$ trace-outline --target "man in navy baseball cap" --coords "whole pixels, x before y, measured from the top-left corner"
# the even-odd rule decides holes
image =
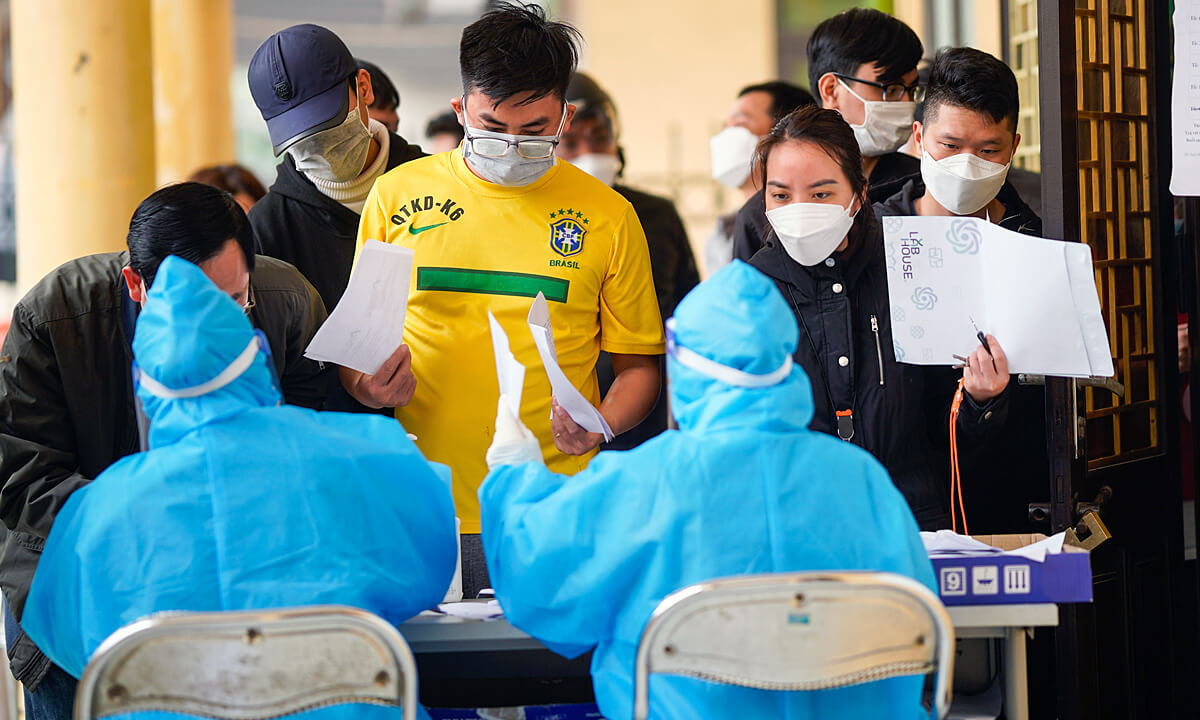
[[[314,286],[331,312],[347,286],[355,251],[360,212],[376,177],[404,162],[425,154],[368,116],[368,108],[376,99],[370,72],[359,68],[350,50],[335,33],[319,25],[305,24],[288,27],[268,37],[256,51],[249,66],[248,83],[255,102],[265,119],[274,153],[283,155],[274,184],[248,215],[255,232],[258,252],[293,263]],[[333,396],[352,403],[338,383]],[[355,404],[341,405],[335,399],[331,409],[361,409]]]

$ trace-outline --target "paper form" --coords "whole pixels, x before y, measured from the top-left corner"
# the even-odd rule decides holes
[[[1170,193],[1177,196],[1200,196],[1200,3],[1196,0],[1176,0],[1173,18],[1174,32],[1174,63],[1171,96],[1171,129],[1172,175],[1170,181]]]
[[[374,374],[402,343],[407,304],[415,255],[411,249],[367,239],[354,268],[346,290],[337,306],[314,336],[304,354],[315,361],[334,363],[369,375]]]
[[[994,335],[1004,349],[1010,372],[1071,377],[1112,377],[1114,370],[1094,278],[1091,252],[1087,245],[1030,237],[977,218],[943,217],[884,217],[883,221],[893,345],[896,361],[921,365],[957,365],[954,355],[967,356],[979,346],[971,319],[983,332]]]
[[[602,433],[606,441],[611,440],[614,436],[607,422],[600,413],[569,380],[558,365],[547,301],[540,291],[532,304],[527,320],[540,356],[551,384],[553,396],[574,421],[589,432]]]

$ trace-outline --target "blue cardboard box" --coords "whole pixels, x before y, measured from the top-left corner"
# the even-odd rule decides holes
[[[931,556],[942,602],[946,605],[971,605],[1092,602],[1092,577],[1089,552],[1080,548],[1064,545],[1061,552],[1046,553],[1043,561],[1006,553],[937,555]],[[1012,551],[1045,539],[1042,534],[972,536],[975,540],[1004,551]]]

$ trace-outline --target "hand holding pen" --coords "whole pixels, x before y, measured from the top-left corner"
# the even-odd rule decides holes
[[[976,403],[986,403],[1002,393],[1009,383],[1010,376],[1006,357],[1002,348],[994,336],[985,334],[971,321],[976,330],[980,344],[968,357],[954,356],[963,362],[964,389]]]

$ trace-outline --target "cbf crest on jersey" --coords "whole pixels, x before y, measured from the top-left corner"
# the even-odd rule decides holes
[[[550,246],[558,254],[563,257],[568,257],[577,254],[582,250],[589,220],[583,216],[582,212],[571,209],[561,209],[550,213]]]

